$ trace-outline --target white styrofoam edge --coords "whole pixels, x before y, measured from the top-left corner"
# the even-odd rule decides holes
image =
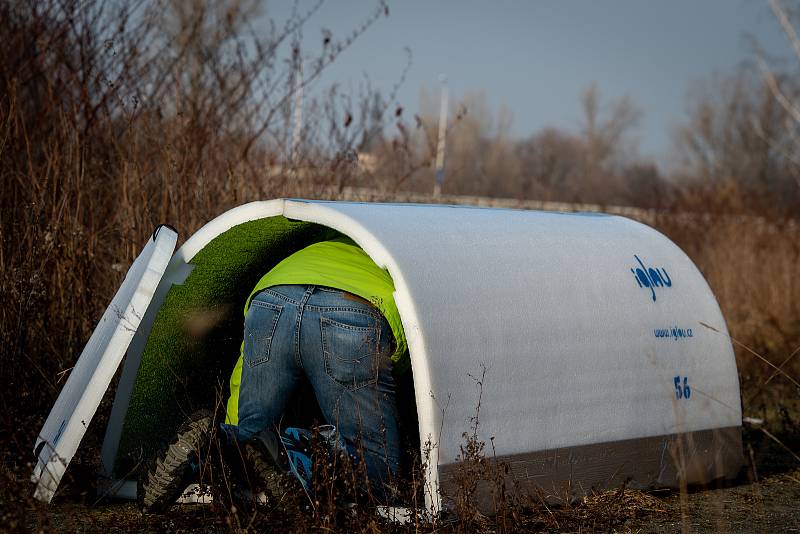
[[[255,220],[284,214],[285,199],[276,199],[267,201],[254,201],[229,210],[210,221],[194,233],[178,250],[173,257],[170,267],[178,267],[182,264],[188,264],[196,254],[218,236],[237,225]]]
[[[281,215],[283,211],[283,199],[266,201],[257,201],[245,204],[227,211],[208,222],[190,237],[173,255],[157,288],[151,305],[141,322],[127,353],[101,450],[100,486],[107,486],[113,475],[113,468],[132,392],[144,349],[155,319],[167,293],[173,284],[182,284],[194,268],[189,262],[201,250],[216,237],[235,226],[254,220]]]
[[[138,310],[146,310],[171,256],[177,241],[177,233],[163,226],[159,234],[164,241],[164,247],[156,247],[143,272],[136,289],[123,311],[110,308],[114,303],[115,296],[98,324],[98,328],[110,317],[109,313],[120,314],[120,319],[107,343],[106,348],[71,414],[66,418],[60,440],[54,444],[47,442],[45,436],[39,435],[34,446],[34,452],[43,444],[30,480],[37,484],[33,497],[45,502],[50,502],[96,411],[132,339],[142,315]],[[48,426],[49,419],[57,413],[55,409],[70,390],[70,379],[68,378],[43,428]],[[72,373],[79,370],[82,353]],[[91,337],[84,350],[93,346]]]

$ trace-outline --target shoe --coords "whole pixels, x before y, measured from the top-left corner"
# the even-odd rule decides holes
[[[297,507],[298,501],[308,494],[305,482],[295,471],[280,437],[274,432],[268,430],[261,432],[245,441],[241,445],[242,454],[252,486],[254,491],[263,491],[269,503],[279,509],[285,512]],[[307,469],[310,476],[310,461]]]
[[[196,480],[201,462],[205,461],[214,430],[214,414],[207,410],[201,410],[192,414],[179,428],[176,436],[172,441],[153,456],[148,464],[148,469],[141,474],[137,486],[137,500],[140,511],[150,514],[162,514],[178,499],[189,484]]]

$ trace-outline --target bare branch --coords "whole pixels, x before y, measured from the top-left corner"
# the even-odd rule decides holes
[[[774,14],[778,20],[785,34],[793,48],[796,57],[800,60],[800,38],[798,38],[797,34],[786,12],[783,8],[778,0],[770,0],[770,6]]]

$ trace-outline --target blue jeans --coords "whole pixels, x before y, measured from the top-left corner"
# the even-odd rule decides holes
[[[340,290],[310,285],[284,285],[271,287],[257,294],[252,300],[245,319],[243,362],[238,407],[239,422],[236,431],[239,439],[246,438],[266,428],[276,429],[291,394],[306,377],[310,383],[322,413],[328,423],[336,426],[348,449],[356,450],[365,463],[373,494],[381,501],[391,500],[384,484],[399,473],[401,450],[395,388],[390,357],[394,350],[394,339],[389,325],[379,311],[365,300]]]

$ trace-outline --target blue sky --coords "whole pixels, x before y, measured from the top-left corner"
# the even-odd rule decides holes
[[[740,62],[753,57],[747,35],[753,36],[768,52],[788,55],[789,47],[765,0],[625,0],[477,1],[411,0],[389,3],[390,15],[379,20],[338,59],[318,85],[339,82],[344,90],[358,86],[366,76],[386,95],[398,80],[406,60],[405,47],[412,49],[413,63],[397,98],[410,115],[417,110],[422,86],[438,92],[440,74],[446,74],[451,93],[457,97],[468,91],[484,91],[493,110],[505,105],[513,114],[513,134],[522,138],[548,125],[575,131],[580,126],[579,94],[594,81],[607,100],[628,94],[645,113],[635,133],[642,153],[663,164],[667,163],[673,126],[686,117],[686,96],[692,85],[712,75],[730,73]],[[329,29],[340,39],[375,7],[375,2],[364,0],[327,1],[304,29],[308,53],[319,48],[321,27]],[[266,14],[280,21],[290,13],[289,2],[267,3]],[[300,9],[308,8],[313,2],[300,2]]]

